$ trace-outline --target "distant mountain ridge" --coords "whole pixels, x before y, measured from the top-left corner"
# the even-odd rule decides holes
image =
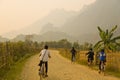
[[[31,36],[32,36],[30,40],[39,42],[46,41],[57,41],[62,39],[66,39],[72,42],[76,40],[76,38],[66,34],[66,33],[61,32],[49,31],[41,35],[32,34]],[[25,41],[26,40],[26,36],[28,35],[25,35],[21,34],[17,36],[13,39],[10,41]]]
[[[15,31],[10,32],[3,35],[4,36],[8,37],[8,38],[12,37],[13,38],[18,35],[21,34],[26,34],[24,35],[31,34],[41,34],[42,33],[41,28],[42,30],[44,26],[48,24],[49,24],[49,23],[54,25],[54,27],[58,27],[62,26],[65,22],[68,22],[66,21],[72,17],[76,16],[77,14],[77,12],[73,11],[67,11],[63,9],[57,9],[52,11],[51,11],[49,15],[48,15],[42,19],[38,20],[37,21],[33,23],[29,26],[23,29]]]
[[[55,25],[51,23],[47,23],[49,24],[45,24],[42,28],[40,34],[40,35],[50,31],[58,32],[62,32],[59,30],[62,28],[58,27],[55,27]]]
[[[120,15],[119,17],[120,11],[120,4],[119,6],[120,0],[95,0],[97,1],[93,4],[88,6],[84,11],[71,21],[70,22],[68,21],[63,27],[64,32],[70,33],[72,34],[70,35],[80,35],[86,33],[96,33],[97,31],[97,26],[100,26],[104,28],[108,28],[112,27],[116,25],[120,26]],[[76,33],[71,33],[73,31],[74,32]]]
[[[119,17],[120,11],[120,4],[119,6],[120,0],[96,0],[96,2],[88,6],[81,11],[83,12],[67,12],[63,10],[62,11],[58,10],[53,11],[53,13],[49,14],[45,19],[44,17],[43,21],[39,20],[35,23],[27,28],[27,29],[29,28],[30,29],[31,27],[31,30],[27,30],[30,31],[32,35],[34,32],[35,31],[41,34],[34,35],[33,40],[41,41],[45,41],[58,40],[64,38],[68,39],[72,41],[86,42],[90,42],[94,43],[99,40],[99,36],[97,26],[99,26],[103,29],[111,29],[113,26],[118,25],[118,27],[115,33],[115,35],[119,35],[120,29],[120,15]],[[16,36],[15,40],[19,39]],[[34,30],[33,28],[37,29],[38,30]],[[56,16],[58,17],[55,17]],[[20,39],[20,36],[19,37]]]
[[[87,41],[93,41],[93,42],[98,40],[99,38],[97,26],[99,26],[103,29],[108,29],[116,25],[118,25],[119,28],[117,30],[119,33],[120,29],[120,4],[119,6],[120,0],[96,0],[96,2],[86,7],[85,10],[81,11],[83,12],[81,13],[75,18],[70,21],[67,22],[62,28],[63,32],[67,32],[66,33],[71,35],[74,36],[78,37],[78,40]],[[84,38],[88,37],[88,39],[86,39]],[[95,40],[92,39],[95,38]],[[87,34],[89,35],[86,35]],[[84,35],[86,36],[83,36]]]

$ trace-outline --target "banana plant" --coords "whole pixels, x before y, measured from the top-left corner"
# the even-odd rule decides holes
[[[114,37],[114,32],[117,28],[117,25],[115,26],[109,31],[108,29],[104,30],[102,30],[98,25],[99,35],[101,39],[101,40],[97,42],[94,46],[95,50],[101,50],[99,49],[103,48],[107,51],[111,50],[114,51],[118,45],[119,47],[120,45],[119,41],[120,43],[119,39],[120,41],[120,36]]]

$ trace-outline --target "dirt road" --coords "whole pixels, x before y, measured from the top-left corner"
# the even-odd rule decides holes
[[[68,60],[64,58],[58,54],[58,51],[51,50],[51,52],[50,50],[52,58],[49,61],[49,68],[48,77],[44,80],[120,80],[120,79],[114,77],[108,76],[104,76],[97,73],[99,72],[90,69],[90,68],[80,65],[76,64],[70,64],[72,63]],[[28,60],[26,63],[26,64],[21,74],[21,76],[20,80],[40,80],[39,78],[38,71],[39,67],[37,66],[39,62],[39,57],[40,56],[36,55],[34,56],[33,56],[29,59]]]

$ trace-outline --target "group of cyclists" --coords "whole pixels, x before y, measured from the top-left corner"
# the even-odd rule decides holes
[[[48,71],[48,59],[51,58],[50,51],[48,50],[48,46],[46,45],[45,44],[44,49],[43,48],[40,52],[40,60],[39,67],[40,65],[39,72],[41,71],[42,64],[45,64],[45,77],[48,77],[48,73],[47,75]],[[99,73],[101,73],[102,67],[101,69],[101,64],[105,65],[106,59],[106,54],[104,50],[105,49],[101,49],[101,50],[98,55],[99,57]],[[94,52],[92,48],[88,49],[90,50],[85,54],[87,56],[88,60],[88,66],[91,66],[93,64],[94,56]],[[70,49],[71,55],[71,62],[75,62],[75,59],[77,51],[76,51],[74,47],[72,47],[71,51]]]
[[[106,54],[104,50],[105,49],[101,49],[101,51],[99,51],[98,55],[97,53],[97,57],[99,60],[99,73],[101,73],[104,67],[105,70],[106,57]],[[92,66],[94,58],[94,52],[92,48],[88,49],[90,50],[85,54],[87,56],[88,60],[87,59],[88,63],[88,66]],[[75,49],[74,48],[73,46],[71,50],[72,55],[71,58],[71,62],[74,62],[75,60],[76,53],[77,53]]]
[[[104,73],[105,68],[106,58],[106,54],[104,50],[105,49],[102,49],[98,52],[97,57],[99,60],[99,72],[100,74],[103,70]],[[88,58],[88,66],[91,66],[93,64],[94,56],[94,52],[92,48],[90,48],[88,52],[87,54],[86,52],[86,54]]]

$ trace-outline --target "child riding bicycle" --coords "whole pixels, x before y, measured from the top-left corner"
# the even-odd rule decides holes
[[[88,53],[86,53],[86,54],[88,58],[88,66],[92,65],[94,58],[94,53],[92,49],[93,48],[90,48]]]
[[[105,68],[106,58],[106,54],[104,50],[103,48],[99,54],[99,61],[100,59],[99,66],[99,72],[100,74],[102,70],[103,72]]]
[[[50,53],[48,49],[48,47],[49,46],[45,45],[43,50],[41,50],[40,55],[40,61],[39,65],[40,67],[39,72],[41,69],[41,67],[44,62],[45,65],[45,75],[47,78],[48,74],[47,76],[48,68],[48,59],[51,58]]]

